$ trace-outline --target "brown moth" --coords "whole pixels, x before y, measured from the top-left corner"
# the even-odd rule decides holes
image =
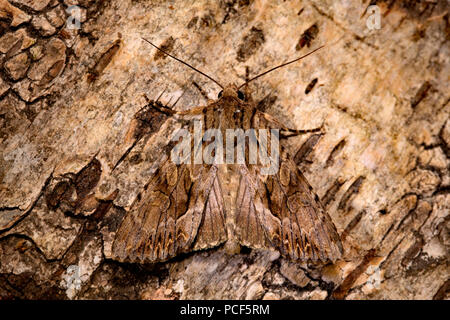
[[[192,162],[177,164],[168,160],[159,167],[134,203],[118,229],[112,247],[112,257],[120,261],[150,263],[165,261],[179,254],[218,246],[226,242],[231,247],[236,244],[252,248],[273,248],[289,259],[317,262],[335,261],[341,257],[342,249],[340,238],[330,217],[321,204],[319,199],[281,143],[279,147],[279,164],[276,174],[261,175],[262,164],[252,164],[249,160],[249,145],[245,144],[245,162],[240,164],[198,164]],[[157,49],[199,72],[222,87],[218,99],[203,107],[198,107],[185,112],[172,112],[175,117],[200,119],[203,130],[214,128],[225,134],[226,129],[278,129],[280,139],[308,132],[317,132],[321,129],[303,130],[290,130],[267,114],[257,110],[256,103],[250,98],[247,83],[273,70],[301,59],[317,49],[304,56],[274,68],[249,80],[240,87],[233,84],[223,86],[207,75],[171,55],[144,39]],[[208,142],[203,139],[199,142],[203,148],[207,148]],[[192,142],[194,154],[199,151],[199,146]],[[239,89],[245,85],[247,89],[246,95]],[[259,146],[263,145],[260,137],[255,137]],[[194,130],[193,125],[188,125],[189,133]]]

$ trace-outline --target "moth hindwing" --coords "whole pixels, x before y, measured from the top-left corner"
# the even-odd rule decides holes
[[[252,248],[273,248],[279,250],[282,255],[293,260],[334,261],[341,257],[342,249],[340,238],[332,221],[307,181],[281,144],[275,151],[278,157],[276,170],[267,174],[267,164],[252,161],[252,140],[256,145],[257,152],[272,150],[277,142],[271,139],[310,131],[291,130],[284,127],[279,121],[258,110],[250,97],[244,97],[235,85],[225,86],[218,99],[204,107],[199,107],[187,112],[178,112],[174,117],[195,118],[186,129],[191,137],[195,135],[196,125],[201,128],[201,140],[191,139],[188,145],[193,152],[180,163],[169,160],[164,162],[155,173],[120,225],[112,245],[112,255],[116,260],[134,262],[158,262],[167,260],[179,254],[202,249],[215,247],[227,241],[234,242]],[[218,137],[225,139],[230,130],[236,133],[261,132],[253,135],[244,135],[244,144],[238,144],[233,136],[232,147],[242,146],[243,160],[237,162],[239,149],[232,148],[234,163],[224,161],[230,148],[227,143],[225,153],[211,146],[217,147]],[[196,160],[205,160],[205,152],[214,160],[201,163]],[[212,129],[214,133],[214,139],[205,137]],[[269,135],[263,140],[263,131]]]

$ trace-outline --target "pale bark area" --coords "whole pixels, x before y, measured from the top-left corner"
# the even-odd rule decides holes
[[[193,5],[184,1],[0,0],[0,299],[20,298],[181,299],[227,298],[234,299],[449,299],[449,215],[450,201],[449,12],[448,1],[390,1],[377,3],[381,11],[381,29],[367,29],[369,1],[196,1]],[[252,83],[251,92],[261,108],[291,127],[306,129],[325,125],[322,137],[306,135],[292,140],[292,151],[301,169],[324,203],[341,236],[345,250],[344,258],[334,264],[317,267],[282,259],[276,251],[245,250],[230,257],[222,247],[179,257],[156,265],[123,264],[110,259],[111,244],[120,221],[159,163],[163,147],[177,122],[152,112],[143,123],[134,116],[145,104],[144,94],[154,100],[163,92],[160,101],[171,106],[179,97],[175,110],[188,109],[208,102],[193,84],[193,80],[214,100],[219,90],[215,84],[172,59],[157,54],[141,37],[148,38],[224,83],[243,83],[247,66],[252,76],[326,43],[327,47],[302,61],[272,73]],[[81,30],[65,30],[66,8],[74,3],[81,6]],[[73,270],[79,270],[79,287],[70,280]],[[315,77],[318,81],[308,94],[304,91]]]

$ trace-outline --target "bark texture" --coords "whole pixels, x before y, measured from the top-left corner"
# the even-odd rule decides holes
[[[0,299],[26,298],[37,299],[225,299],[449,299],[450,195],[449,10],[448,1],[264,1],[256,0],[198,1],[66,0],[0,0]],[[274,251],[248,250],[229,256],[222,247],[190,254],[157,265],[122,264],[109,258],[115,232],[131,204],[161,162],[161,153],[176,122],[158,111],[142,112],[147,96],[169,106],[177,101],[175,109],[184,110],[207,103],[207,98],[215,99],[219,90],[214,83],[155,50],[141,40],[143,36],[223,82],[243,83],[248,69],[250,77],[326,43],[327,47],[304,60],[272,73],[252,83],[250,89],[260,108],[292,128],[307,129],[324,125],[324,135],[306,135],[292,139],[292,155],[326,207],[341,236],[345,251],[344,258],[334,264],[315,266],[287,261]],[[65,9],[77,4],[81,29],[68,29],[71,14]],[[381,28],[369,28],[373,12],[366,9],[375,3],[380,11]]]

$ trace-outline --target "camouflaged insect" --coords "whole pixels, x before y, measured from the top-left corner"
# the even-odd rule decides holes
[[[260,175],[261,165],[248,163],[248,146],[245,146],[245,164],[176,164],[171,161],[164,162],[156,171],[121,223],[112,246],[112,254],[115,259],[128,262],[151,263],[165,261],[179,254],[218,246],[226,242],[253,248],[273,248],[289,259],[317,262],[335,261],[341,257],[342,249],[340,238],[330,217],[324,209],[317,196],[284,147],[280,144],[278,173],[271,175]],[[175,117],[201,119],[204,130],[212,128],[220,130],[225,137],[225,129],[279,129],[280,138],[319,130],[289,130],[269,115],[258,110],[248,91],[245,96],[235,84],[224,86],[206,75],[223,88],[218,99],[205,106],[185,112],[172,112]],[[192,125],[188,125],[188,130],[193,131]],[[288,63],[296,62],[301,57]]]

